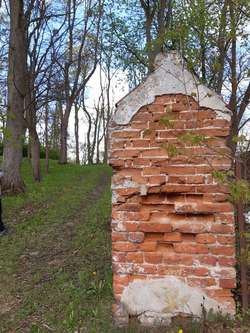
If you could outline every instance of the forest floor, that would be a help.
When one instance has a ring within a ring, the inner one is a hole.
[[[135,324],[126,329],[113,328],[111,315],[112,291],[110,225],[111,196],[110,189],[110,182],[111,170],[106,166],[89,166],[83,167],[75,165],[60,166],[55,162],[51,161],[49,175],[45,176],[41,184],[36,184],[31,180],[29,162],[25,161],[23,167],[23,173],[27,187],[24,195],[3,198],[4,220],[9,229],[9,234],[0,238],[0,333],[42,333],[46,332],[67,333],[81,332],[94,333],[121,333],[168,332],[178,333],[179,329],[183,328],[183,333],[238,332],[250,332],[248,319],[239,318],[235,321],[231,321],[226,318],[213,318],[211,322],[206,320],[199,323],[175,323],[172,328],[155,330],[142,328],[138,328]]]

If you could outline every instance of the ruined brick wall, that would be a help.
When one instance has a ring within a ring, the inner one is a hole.
[[[179,94],[158,96],[152,104],[144,106],[135,114],[128,125],[111,124],[110,143],[110,163],[114,171],[112,179],[112,232],[113,286],[116,304],[114,310],[119,315],[120,300],[124,290],[132,281],[176,276],[192,287],[199,287],[211,298],[226,306],[229,312],[234,312],[235,306],[231,291],[235,286],[235,268],[234,210],[228,199],[227,189],[213,178],[212,172],[216,170],[224,171],[231,168],[230,153],[226,145],[226,138],[229,133],[229,121],[218,117],[215,111],[200,106],[193,98]],[[179,140],[188,133],[204,137],[200,143]],[[166,118],[166,114],[172,116]]]

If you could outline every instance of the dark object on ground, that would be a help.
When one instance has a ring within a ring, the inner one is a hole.
[[[2,205],[1,190],[1,181],[3,174],[1,170],[0,171],[0,236],[7,234],[7,230],[5,226],[4,225],[2,217]]]
[[[7,229],[3,223],[2,216],[2,200],[0,196],[0,236],[2,236],[8,234],[8,230]]]

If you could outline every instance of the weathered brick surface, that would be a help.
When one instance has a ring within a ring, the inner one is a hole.
[[[212,176],[213,170],[227,170],[231,168],[231,161],[223,154],[228,151],[226,144],[226,138],[229,133],[229,122],[218,118],[214,110],[201,108],[193,98],[181,95],[165,95],[156,97],[154,104],[144,106],[137,112],[127,126],[112,125],[110,137],[110,163],[114,171],[112,183],[113,200],[112,217],[113,266],[114,276],[113,280],[115,297],[118,302],[124,289],[134,279],[156,278],[172,275],[182,278],[191,286],[199,286],[210,296],[221,302],[228,302],[234,306],[231,290],[235,287],[235,251],[233,206],[227,200],[228,189],[218,184]],[[203,141],[195,146],[188,141],[180,141],[180,136],[184,136],[188,133],[203,136]],[[165,147],[170,144],[179,150],[175,154]],[[167,118],[171,112],[171,117]]]

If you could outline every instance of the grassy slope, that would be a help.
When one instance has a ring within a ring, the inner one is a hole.
[[[27,186],[26,194],[15,197],[8,197],[3,200],[5,222],[11,229],[11,234],[0,238],[0,333],[24,332],[53,332],[60,333],[83,332],[91,333],[146,332],[146,330],[135,326],[122,331],[112,327],[111,312],[112,299],[109,224],[110,226],[110,180],[111,170],[106,166],[100,166],[82,167],[74,165],[60,166],[55,162],[51,162],[50,174],[44,178],[42,184],[35,184],[31,181],[29,164],[26,160],[23,167],[23,172]],[[203,332],[202,324],[192,323],[188,330],[186,325],[177,323],[173,329],[154,330],[150,329],[147,332],[178,332],[177,327],[185,327],[185,333]],[[228,327],[224,330],[225,318],[218,325],[210,332],[236,332]],[[242,323],[243,329],[237,332],[249,332],[247,324]],[[239,321],[231,326],[239,327]]]
[[[106,325],[110,325],[111,283],[110,260],[110,243],[108,230],[109,226],[110,206],[110,192],[109,187],[110,169],[104,166],[82,167],[70,165],[64,166],[59,166],[55,163],[51,164],[51,171],[41,184],[33,184],[29,176],[29,166],[26,161],[23,171],[27,186],[27,194],[16,197],[9,197],[3,199],[5,221],[11,229],[11,235],[0,238],[0,320],[1,324],[0,332],[49,332],[51,327],[57,332],[74,332],[78,326],[85,327],[86,332],[99,332],[111,331]]]

